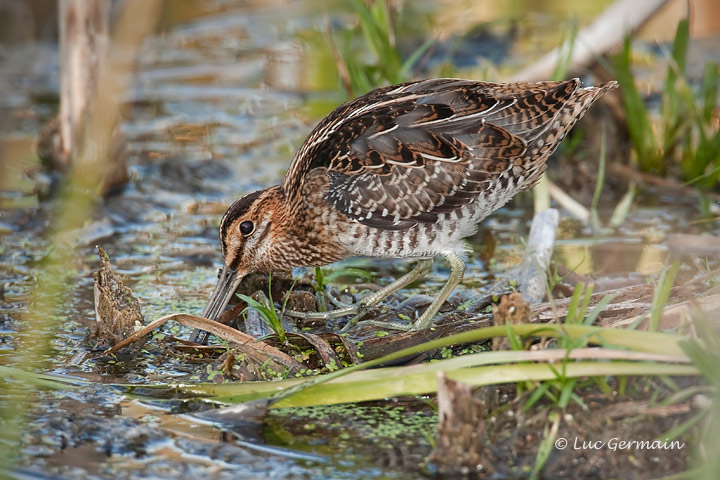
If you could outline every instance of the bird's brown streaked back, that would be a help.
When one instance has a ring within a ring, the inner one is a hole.
[[[449,212],[472,202],[494,182],[502,182],[501,188],[528,188],[541,174],[547,157],[566,133],[569,122],[558,118],[564,108],[592,101],[614,83],[582,90],[578,81],[500,84],[451,79],[433,79],[378,89],[337,109],[314,129],[296,155],[283,181],[283,188],[289,195],[291,203],[311,170],[324,168],[331,183],[327,201],[350,218],[378,228],[405,229],[419,222],[435,222],[440,214]],[[518,183],[517,187],[506,186],[508,182]],[[548,137],[548,129],[558,133]]]

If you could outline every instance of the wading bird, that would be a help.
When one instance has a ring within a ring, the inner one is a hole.
[[[413,330],[426,328],[464,274],[462,239],[475,233],[478,223],[518,193],[533,186],[545,171],[547,159],[588,108],[607,91],[617,86],[616,81],[584,89],[579,79],[530,83],[490,83],[456,79],[429,79],[380,88],[338,107],[317,125],[295,155],[281,185],[247,194],[231,205],[221,221],[220,234],[224,263],[215,289],[202,316],[215,319],[226,306],[243,277],[252,272],[289,271],[294,268],[320,266],[354,256],[420,259],[415,268],[389,285],[351,305],[326,313],[303,315],[328,318],[366,311],[394,292],[421,277],[431,269],[434,257],[445,256],[451,268],[449,279],[430,306],[412,325]],[[191,339],[205,343],[206,335],[196,330]]]

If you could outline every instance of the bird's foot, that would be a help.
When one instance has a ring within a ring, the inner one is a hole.
[[[432,328],[432,320],[438,310],[431,305],[416,321],[411,324],[398,322],[374,320],[372,319],[360,322],[364,325],[371,325],[377,327],[389,329],[406,332],[421,330],[429,328]],[[355,324],[356,319],[353,320],[343,327],[342,331],[344,332]]]
[[[363,325],[369,325],[375,327],[406,332],[414,330],[413,325],[396,322],[390,322],[374,320],[370,319],[371,320],[365,320],[360,323]],[[343,333],[350,328],[355,322],[350,321],[342,330]]]
[[[303,312],[292,310],[285,310],[284,313],[289,316],[294,318],[326,320],[338,318],[351,315],[359,316],[363,316],[371,310],[381,300],[372,301],[375,299],[365,300],[371,297],[367,297],[354,304],[345,304],[338,302],[332,302],[337,308],[334,310],[323,312]]]

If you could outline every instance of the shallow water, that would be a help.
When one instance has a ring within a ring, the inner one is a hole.
[[[109,198],[77,236],[75,271],[69,273],[70,297],[60,299],[52,356],[46,358],[49,372],[84,377],[93,383],[70,392],[41,392],[18,464],[29,473],[61,475],[66,478],[118,478],[196,476],[234,477],[415,478],[422,459],[430,450],[435,415],[422,400],[350,410],[334,408],[273,413],[252,443],[278,449],[270,453],[226,440],[219,431],[153,405],[139,403],[105,384],[162,382],[193,379],[206,361],[164,355],[162,341],[150,341],[143,350],[114,364],[79,363],[86,330],[93,320],[92,273],[98,264],[93,245],[102,245],[141,301],[146,321],[174,312],[200,313],[213,287],[220,258],[216,227],[224,208],[238,195],[279,182],[295,150],[320,116],[342,100],[328,48],[315,48],[323,35],[325,12],[313,2],[251,2],[245,5],[199,0],[165,9],[160,32],[145,43],[122,127],[132,180],[125,190]],[[44,233],[52,218],[56,200],[40,200],[36,190],[46,190],[51,180],[37,173],[37,161],[31,151],[34,135],[57,107],[57,56],[52,42],[14,40],[0,52],[0,124],[2,128],[0,202],[0,365],[13,365],[17,337],[30,308],[28,303],[42,259],[48,254]],[[652,198],[647,207],[638,204],[620,230],[600,237],[573,221],[565,220],[555,254],[560,262],[585,274],[658,273],[666,257],[665,235],[674,232],[718,232],[717,225],[699,224],[696,200]],[[496,21],[486,32],[497,42],[483,54],[509,68],[526,63],[558,40],[557,22],[568,20],[562,5],[550,12],[532,13],[518,1],[515,10],[497,11],[488,7],[494,2],[427,2],[412,2],[419,22],[418,37],[409,39],[409,50],[429,31],[447,40],[447,31],[462,31],[485,21]],[[530,219],[528,201],[517,201],[485,223],[498,245],[490,266],[471,253],[464,287],[473,295],[483,295],[491,276],[518,262]],[[379,282],[386,282],[406,268],[403,262],[373,262],[368,264]],[[436,288],[447,271],[441,262],[423,287]],[[582,23],[602,9],[603,1],[578,14]],[[187,328],[168,325],[162,333],[186,338]],[[348,16],[333,2],[332,21],[340,23]],[[472,241],[476,252],[483,250],[486,239],[479,234]],[[507,35],[519,17],[522,21],[517,39]],[[464,43],[468,50],[488,43],[486,39]],[[377,428],[385,424],[397,426],[397,432]],[[453,59],[461,66],[473,56]],[[608,217],[611,205],[600,216]]]

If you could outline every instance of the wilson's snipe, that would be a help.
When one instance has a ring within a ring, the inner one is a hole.
[[[532,187],[544,172],[548,157],[591,104],[617,84],[613,81],[597,87],[581,88],[581,81],[497,84],[454,79],[430,79],[377,89],[337,108],[316,127],[294,157],[282,184],[248,194],[233,203],[222,219],[220,230],[224,267],[203,316],[215,319],[224,308],[241,280],[249,272],[289,271],[295,267],[323,265],[353,256],[420,258],[415,269],[381,290],[360,300],[358,304],[318,316],[335,317],[367,309],[428,272],[435,256],[446,256],[452,270],[448,281],[435,300],[413,325],[414,329],[425,329],[464,274],[462,239],[476,232],[478,223],[520,191]],[[200,332],[194,332],[193,339],[201,339]]]

